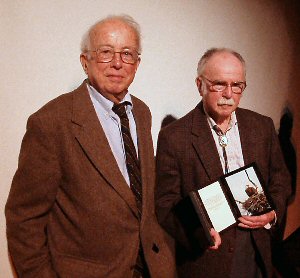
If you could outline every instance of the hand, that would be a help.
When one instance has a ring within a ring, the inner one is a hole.
[[[273,210],[265,214],[258,216],[243,216],[237,219],[241,222],[237,225],[240,227],[250,229],[262,228],[263,227],[267,224],[272,222],[274,220],[275,216],[275,211]]]
[[[212,228],[210,231],[210,235],[211,235],[214,241],[215,245],[210,247],[209,248],[209,249],[214,250],[218,249],[218,248],[221,244],[221,238],[218,232],[216,231]]]

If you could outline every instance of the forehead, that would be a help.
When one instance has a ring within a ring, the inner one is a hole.
[[[233,54],[225,52],[220,52],[222,53],[217,53],[215,54],[208,60],[204,70],[205,74],[209,74],[216,77],[224,75],[229,75],[233,75],[237,78],[244,78],[245,74],[244,72],[244,68],[242,62],[236,57]]]
[[[109,45],[115,47],[131,47],[138,48],[138,38],[136,33],[134,29],[126,23],[119,20],[110,20],[99,24],[95,26],[90,35],[91,45],[95,47],[101,45]]]

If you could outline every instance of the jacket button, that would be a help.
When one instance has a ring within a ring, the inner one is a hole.
[[[234,248],[233,247],[229,247],[228,251],[230,252],[228,253],[233,253],[234,252]]]

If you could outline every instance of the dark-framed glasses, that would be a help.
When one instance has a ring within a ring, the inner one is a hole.
[[[115,51],[113,48],[109,47],[100,47],[94,50],[90,50],[87,52],[95,52],[96,54],[96,61],[99,63],[106,63],[110,62],[114,59],[115,53],[119,53],[122,61],[127,64],[134,64],[138,61],[140,53],[133,49],[124,49],[120,51]]]
[[[202,78],[210,83],[210,89],[214,91],[221,92],[225,91],[227,87],[231,87],[232,92],[236,94],[240,94],[245,90],[246,86],[246,82],[244,81],[234,82],[230,83],[230,84],[224,81],[218,80],[213,80],[215,81],[210,80],[204,76],[202,74]]]

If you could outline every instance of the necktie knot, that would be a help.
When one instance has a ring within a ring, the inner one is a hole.
[[[117,104],[115,104],[112,108],[113,112],[116,113],[119,117],[120,118],[127,118],[126,110],[126,106],[130,104],[129,102],[125,101],[125,102]]]

